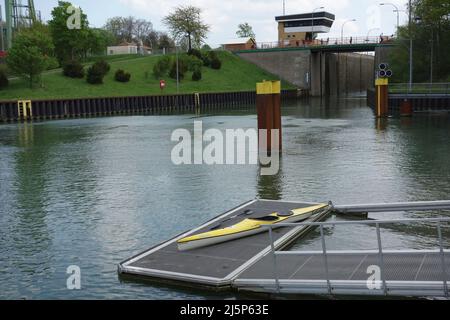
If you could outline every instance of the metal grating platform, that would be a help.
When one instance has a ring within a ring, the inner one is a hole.
[[[277,253],[277,275],[279,283],[278,288],[275,278],[273,259],[271,254],[267,255],[245,271],[234,281],[234,286],[240,290],[258,292],[309,294],[351,294],[364,295],[441,296],[445,295],[444,273],[447,281],[450,282],[450,274],[444,272],[442,266],[441,253],[437,251],[395,251],[383,253],[385,287],[380,283],[380,289],[370,289],[367,284],[369,278],[368,267],[380,265],[379,253],[373,251],[361,252],[346,252],[327,252],[328,278],[324,266],[323,252],[295,252]],[[445,264],[450,270],[450,252],[445,250]],[[330,283],[325,279],[330,279]]]
[[[243,271],[266,254],[271,250],[268,233],[263,233],[229,242],[185,252],[180,252],[177,247],[177,240],[192,234],[208,231],[215,225],[222,223],[221,227],[228,227],[244,219],[277,212],[283,213],[294,209],[317,205],[317,203],[308,203],[253,200],[238,207],[197,228],[179,236],[145,252],[123,262],[119,266],[119,273],[125,275],[131,275],[150,279],[175,281],[188,283],[192,285],[198,285],[216,287],[231,287],[232,281]],[[276,249],[281,249],[289,244],[311,228],[310,226],[283,227],[273,231],[273,237]],[[331,206],[328,210],[324,210],[309,220],[318,221],[325,219],[331,212]],[[246,217],[239,215],[250,209],[254,213]]]

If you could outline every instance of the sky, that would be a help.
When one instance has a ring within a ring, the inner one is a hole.
[[[274,17],[283,14],[283,0],[156,0],[77,0],[71,2],[75,5],[80,6],[87,15],[92,27],[102,27],[108,18],[116,16],[133,16],[151,21],[155,30],[166,31],[166,27],[160,21],[178,5],[193,5],[203,9],[202,17],[211,28],[207,41],[209,45],[216,47],[236,37],[237,25],[246,21],[253,26],[257,42],[266,42],[277,41],[277,24]],[[358,21],[345,23],[344,36],[357,36],[366,37],[369,31],[371,36],[388,35],[394,34],[397,21],[397,14],[393,12],[394,6],[379,6],[382,1],[366,0],[285,0],[286,6],[286,14],[294,14],[311,12],[315,9],[324,6],[325,10],[336,15],[336,20],[330,33],[320,37],[340,38],[343,23],[348,20],[355,19]],[[49,20],[52,8],[57,5],[58,0],[34,0],[36,10],[40,10],[44,20]],[[397,5],[400,10],[406,10],[407,0],[390,0],[390,3]],[[400,12],[400,23],[404,24],[408,18],[406,12]]]

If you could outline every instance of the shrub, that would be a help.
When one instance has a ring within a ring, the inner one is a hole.
[[[82,78],[85,76],[85,72],[84,67],[79,61],[74,60],[67,62],[63,67],[63,74],[68,77],[75,78]]]
[[[191,71],[193,72],[200,69],[203,65],[203,64],[202,60],[201,60],[195,56],[191,56],[187,55],[189,56],[183,56],[182,58],[183,66],[187,69],[183,71],[185,72],[187,71]]]
[[[109,72],[111,67],[110,67],[109,63],[104,60],[102,60],[95,62],[94,65],[97,68],[105,75]]]
[[[211,63],[211,60],[207,54],[203,54],[205,55],[202,55],[202,61],[204,66],[206,67],[210,67]]]
[[[203,55],[201,51],[196,49],[191,49],[188,51],[188,55],[191,56],[193,56],[201,60]]]
[[[217,70],[221,69],[222,63],[218,58],[211,60],[211,68]]]
[[[153,72],[154,76],[158,79],[160,78],[168,72],[171,66],[171,59],[169,56],[165,56],[158,60],[158,62],[154,65],[153,70]]]
[[[153,67],[153,74],[156,79],[160,79],[165,73],[161,68],[161,65],[158,63],[156,63]]]
[[[105,75],[104,70],[102,67],[96,64],[95,64],[87,70],[87,82],[91,84],[101,84],[103,83],[103,79]]]
[[[208,56],[210,60],[214,60],[218,59],[217,53],[214,51],[209,51],[208,54]]]
[[[177,79],[177,64],[176,60],[174,61],[173,61],[170,69],[169,76],[173,79]],[[182,80],[186,71],[186,68],[182,60],[179,60],[179,64],[178,69],[179,80]]]
[[[202,78],[202,74],[201,70],[196,70],[193,72],[192,79],[194,81],[200,81]]]
[[[0,89],[6,88],[9,84],[9,81],[6,73],[4,69],[0,69]]]
[[[129,82],[131,77],[131,74],[124,71],[125,70],[120,69],[116,71],[115,76],[115,80],[119,82]]]

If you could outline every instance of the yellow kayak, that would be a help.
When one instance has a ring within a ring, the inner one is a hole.
[[[258,218],[252,218],[246,219],[234,225],[229,227],[191,236],[178,240],[178,250],[183,251],[190,250],[213,245],[241,238],[267,231],[267,229],[261,227],[263,226],[280,224],[281,223],[293,223],[306,220],[316,213],[328,207],[328,204],[322,204],[299,209],[295,209],[291,211],[286,215],[282,215],[278,213],[273,213],[264,217]]]

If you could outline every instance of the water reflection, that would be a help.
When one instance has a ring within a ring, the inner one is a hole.
[[[278,173],[275,175],[258,175],[258,198],[262,199],[273,200],[281,200],[283,196],[283,170],[282,165],[283,161],[281,156],[280,161],[280,167]]]
[[[209,298],[207,292],[193,293],[117,281],[116,264],[122,260],[216,216],[226,210],[255,197],[278,200],[332,201],[336,204],[428,200],[441,200],[450,197],[450,169],[448,136],[450,132],[450,116],[415,116],[411,118],[377,120],[363,99],[348,99],[313,99],[283,104],[284,149],[278,174],[273,176],[259,176],[259,166],[175,166],[171,161],[171,133],[178,128],[192,129],[194,120],[203,120],[205,130],[215,128],[220,130],[257,127],[255,107],[243,106],[234,110],[202,111],[201,115],[193,113],[164,116],[117,117],[46,122],[32,124],[0,126],[0,282],[2,286],[0,297],[67,298]],[[385,226],[382,233],[383,242],[391,249],[435,248],[436,228],[431,224]],[[349,228],[335,227],[326,228],[328,249],[376,249],[376,234],[373,227],[359,226]],[[84,291],[73,293],[65,291],[65,268],[71,264],[79,264],[88,284]],[[314,232],[296,246],[301,249],[321,250],[320,234]],[[371,218],[435,217],[435,212],[371,215]],[[447,225],[443,230],[445,238],[450,238]]]

